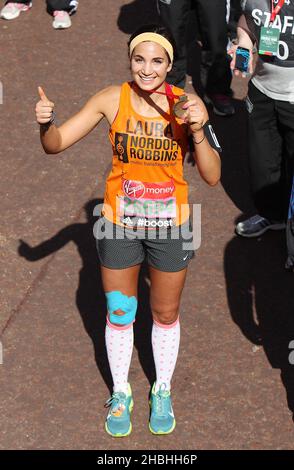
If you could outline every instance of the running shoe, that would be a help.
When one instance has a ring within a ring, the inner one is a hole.
[[[158,435],[162,435],[171,433],[175,428],[176,422],[173,411],[171,399],[171,395],[170,391],[165,389],[165,384],[161,384],[159,390],[155,394],[155,384],[154,384],[151,392],[150,405],[151,410],[150,415],[149,428],[152,433]]]
[[[0,14],[1,18],[8,20],[12,20],[18,17],[22,11],[27,11],[32,7],[32,3],[31,1],[28,5],[26,4],[12,2],[8,2],[2,9]]]
[[[112,397],[105,402],[105,407],[110,407],[106,420],[105,424],[105,428],[107,433],[114,437],[123,437],[127,436],[131,433],[132,429],[131,418],[131,414],[133,407],[133,401],[131,388],[129,383],[128,385],[128,393],[126,394],[122,392],[113,392]]]
[[[65,29],[70,27],[71,25],[71,20],[68,12],[62,10],[58,10],[53,12],[54,19],[52,24],[54,29]]]
[[[257,237],[261,235],[268,230],[280,230],[285,229],[286,226],[284,222],[280,221],[272,221],[258,215],[258,214],[251,217],[244,221],[237,224],[235,230],[238,235],[249,238],[253,237]]]

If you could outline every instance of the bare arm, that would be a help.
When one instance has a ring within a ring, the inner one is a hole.
[[[50,122],[54,105],[46,96],[41,88],[39,92],[41,100],[36,104],[36,113],[37,121],[40,125],[40,137],[42,145],[46,153],[51,154],[56,154],[68,148],[83,138],[105,117],[111,123],[114,117],[118,107],[119,99],[120,87],[113,86],[103,90],[92,97],[79,112],[70,118],[59,127]]]

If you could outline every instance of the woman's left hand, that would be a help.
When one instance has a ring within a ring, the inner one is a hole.
[[[193,100],[189,100],[183,105],[183,109],[186,109],[186,111],[182,118],[190,127],[192,133],[195,132],[199,131],[203,126],[205,122],[205,114],[203,109],[202,109],[197,101],[192,99]]]

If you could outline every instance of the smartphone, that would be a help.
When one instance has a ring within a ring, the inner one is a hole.
[[[249,65],[250,53],[249,49],[241,47],[236,48],[236,54],[235,69],[236,69],[244,73],[248,73]]]

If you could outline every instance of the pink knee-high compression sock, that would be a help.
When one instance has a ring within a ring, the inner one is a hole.
[[[127,325],[122,327],[113,325],[107,317],[107,321],[105,333],[105,337],[107,353],[114,386],[113,391],[116,392],[120,391],[126,393],[128,392],[128,376],[133,348],[133,324]]]
[[[155,393],[159,390],[161,384],[165,384],[165,389],[170,390],[172,376],[174,371],[178,355],[180,339],[180,328],[179,317],[173,324],[169,325],[161,324],[154,320],[153,319],[152,336],[152,344],[156,373]]]

